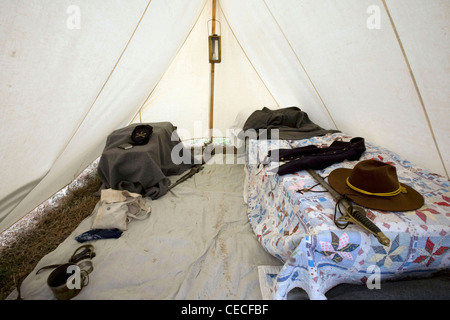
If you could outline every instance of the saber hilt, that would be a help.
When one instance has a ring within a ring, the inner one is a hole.
[[[336,211],[334,221],[337,227],[343,229],[347,227],[349,223],[353,223],[358,225],[373,234],[382,245],[387,246],[390,244],[390,239],[386,237],[382,231],[369,219],[366,216],[365,210],[361,207],[352,205],[346,198],[344,198],[338,193],[318,174],[312,169],[307,169],[308,173],[312,175],[314,179],[315,179],[337,200],[336,209],[337,209],[341,203],[345,207],[345,212],[340,218],[336,219]]]
[[[384,234],[371,220],[367,218],[366,214],[363,208],[356,206],[351,205],[346,208],[345,214],[339,218],[335,220],[336,225],[341,228],[338,224],[339,222],[345,223],[345,228],[349,223],[353,223],[357,224],[374,235],[381,244],[388,247],[390,243],[390,239],[384,235]]]

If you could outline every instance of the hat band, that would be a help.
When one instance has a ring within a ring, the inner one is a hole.
[[[399,188],[396,190],[391,192],[383,193],[374,193],[363,190],[358,188],[354,186],[349,182],[349,178],[347,176],[346,182],[349,187],[354,190],[360,193],[373,196],[388,197],[395,196],[401,193],[407,193],[407,189],[399,184]]]

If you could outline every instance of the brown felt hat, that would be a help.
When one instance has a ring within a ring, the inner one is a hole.
[[[407,211],[420,208],[424,203],[423,196],[415,190],[407,185],[399,183],[397,175],[396,168],[392,165],[375,160],[364,160],[357,163],[353,169],[340,168],[332,171],[328,177],[328,184],[339,193],[345,195],[357,204],[373,209],[389,211]]]

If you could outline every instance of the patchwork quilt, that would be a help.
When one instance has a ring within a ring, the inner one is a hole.
[[[260,284],[264,299],[286,299],[290,290],[297,287],[304,289],[311,299],[326,299],[326,291],[341,283],[373,285],[377,277],[381,282],[408,277],[427,276],[437,271],[450,268],[450,182],[443,177],[423,169],[402,158],[397,154],[366,141],[366,150],[359,161],[369,159],[375,159],[395,165],[400,182],[410,185],[424,196],[425,204],[420,209],[406,212],[384,212],[370,209],[366,210],[367,217],[375,223],[390,240],[390,245],[382,246],[374,236],[357,225],[351,224],[345,229],[338,229],[333,222],[336,201],[329,193],[302,191],[318,184],[305,169],[292,174],[280,176],[272,171],[280,164],[274,163],[264,166],[260,163],[270,149],[293,148],[311,145],[326,147],[336,140],[347,141],[353,138],[340,133],[300,140],[250,140],[247,153],[248,181],[248,218],[256,237],[265,250],[285,264],[281,267],[260,266]],[[346,161],[315,171],[326,179],[330,172],[339,167],[352,168],[358,161]],[[317,191],[324,190],[320,185],[311,189]]]

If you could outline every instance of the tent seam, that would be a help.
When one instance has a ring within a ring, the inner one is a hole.
[[[56,163],[61,156],[67,148],[74,137],[79,130],[84,121],[94,105],[98,99],[98,98],[108,82],[112,75],[116,67],[120,61],[123,55],[131,41],[142,20],[145,15],[150,4],[152,0],[149,1],[139,21],[133,31],[129,39],[126,44],[113,68],[96,97],[86,113],[85,114],[77,127],[60,153],[58,155],[53,163]],[[44,180],[51,170],[49,170],[40,180],[40,181]],[[39,181],[34,188],[29,191],[30,194],[40,183]],[[16,207],[20,204],[19,202]]]
[[[307,77],[313,88],[320,100],[327,113],[334,125],[338,131],[338,127],[328,108],[326,104],[323,100],[319,92],[307,71],[291,44],[283,30],[267,4],[265,0],[262,0],[270,14],[276,23],[283,36],[291,49],[297,60]]]
[[[382,0],[385,9],[396,38],[402,53],[405,62],[407,67],[417,95],[423,112],[429,129],[437,151],[442,165],[445,172],[447,178],[450,178],[443,158],[438,144],[436,138],[426,107],[414,74],[408,58],[402,42],[399,35],[396,27],[387,5],[386,0]]]
[[[143,12],[138,22],[126,44],[115,64],[101,88],[91,105],[85,114],[77,127],[74,131],[70,138],[63,149],[56,158],[54,162],[55,163],[65,151],[72,140],[82,125],[84,121],[92,109],[105,87],[121,60],[124,54],[132,40],[144,17],[147,11],[152,0],[149,0],[146,7]]]
[[[177,52],[169,64],[169,66],[162,75],[147,97],[144,101],[141,106],[134,115],[129,122],[130,125],[136,117],[137,113],[141,114],[142,110],[142,109],[146,104],[161,81],[164,77],[168,71],[170,66],[180,53],[181,50],[184,46],[187,40],[191,34],[193,30],[197,24],[208,2],[209,1],[205,0],[205,2],[195,22],[190,30],[188,34],[185,38],[182,44],[179,48]],[[140,123],[142,123],[142,119],[140,115]]]
[[[84,121],[94,105],[98,99],[98,98],[108,82],[115,70],[132,39],[142,20],[145,15],[150,4],[152,0],[149,1],[139,21],[133,31],[131,35],[114,66],[99,92],[91,105],[76,128],[66,144],[65,145],[62,150],[57,156],[53,163],[54,165],[65,151],[76,134],[79,130]],[[28,192],[28,194],[32,192],[44,180],[51,170],[48,170],[42,177],[38,183]],[[26,197],[24,197],[12,210],[18,207]],[[56,191],[53,195],[55,194],[67,186],[68,184],[62,188]],[[21,218],[11,224],[8,228],[21,219]]]
[[[260,79],[264,86],[267,90],[272,98],[276,103],[279,107],[279,103],[277,100],[272,94],[272,93],[267,86],[265,82],[262,78],[259,73],[256,69],[254,65],[249,58],[246,52],[242,46],[240,42],[236,36],[233,29],[229,23],[224,12],[223,11],[222,7],[220,4],[220,0],[219,1],[219,7],[222,14],[226,23],[228,26],[234,38],[244,54],[247,60],[248,61],[258,77]]]

